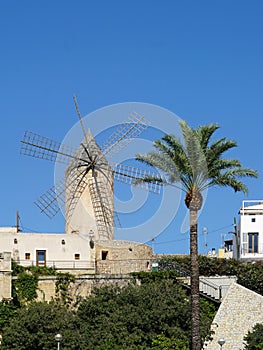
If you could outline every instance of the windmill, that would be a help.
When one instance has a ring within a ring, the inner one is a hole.
[[[78,148],[74,148],[29,131],[26,131],[23,139],[20,153],[24,155],[65,164],[66,170],[63,178],[34,202],[42,212],[52,219],[63,207],[66,223],[66,233],[80,232],[87,233],[92,229],[96,239],[109,240],[113,239],[114,233],[114,180],[126,183],[130,185],[137,183],[150,192],[159,193],[161,185],[159,181],[160,175],[150,171],[123,164],[110,162],[112,157],[149,127],[149,123],[145,117],[133,111],[124,122],[118,125],[114,131],[100,147],[97,143],[90,130],[86,131],[77,102],[75,95],[74,100],[83,134],[83,138]],[[150,182],[137,181],[150,176],[154,180]]]

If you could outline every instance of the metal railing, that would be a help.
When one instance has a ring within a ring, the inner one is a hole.
[[[249,254],[254,255],[258,254],[263,255],[263,244],[259,245],[257,251],[255,252],[251,252],[249,249],[248,243],[243,243],[241,249],[241,256],[244,255]]]
[[[59,270],[95,270],[95,262],[93,261],[81,260],[48,260],[44,261],[30,260],[25,260],[17,259],[13,261],[17,262],[16,263],[25,267],[36,266],[43,267],[43,266],[56,269]]]

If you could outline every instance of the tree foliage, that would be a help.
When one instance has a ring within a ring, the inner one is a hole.
[[[207,276],[213,276],[217,275],[226,276],[237,276],[237,282],[245,287],[258,293],[263,295],[263,264],[258,263],[254,264],[246,264],[242,262],[238,261],[234,259],[227,259],[211,258],[203,256],[199,256],[199,265],[200,275]],[[162,271],[166,273],[170,272],[174,274],[176,273],[179,275],[189,275],[190,264],[190,260],[188,256],[184,257],[166,257],[159,259],[159,271]]]
[[[24,350],[48,350],[54,348],[55,342],[55,334],[59,333],[63,334],[63,349],[67,350],[72,349],[81,349],[78,344],[79,327],[78,320],[73,312],[58,304],[54,303],[33,302],[27,306],[24,306],[18,310],[16,316],[11,320],[10,324],[3,329],[3,338],[1,346],[1,349]]]
[[[246,343],[245,349],[250,350],[263,350],[263,324],[257,324],[253,327],[252,331],[249,331],[247,335],[246,335],[244,339]]]
[[[184,291],[172,280],[167,280],[157,283],[144,284],[140,286],[130,285],[121,290],[118,288],[105,288],[96,290],[93,296],[84,301],[80,306],[77,313],[87,328],[86,334],[93,334],[92,345],[95,348],[103,343],[112,342],[126,349],[145,349],[151,346],[152,340],[157,334],[163,333],[168,337],[176,336],[179,332],[189,335],[190,313],[189,300]]]
[[[61,333],[63,337],[61,345],[62,349],[91,350],[135,350],[168,349],[184,350],[189,349],[191,315],[189,297],[186,292],[174,278],[160,278],[156,281],[146,280],[140,285],[134,283],[122,288],[115,286],[108,286],[95,289],[92,295],[80,302],[77,311],[55,301],[50,303],[40,302],[32,302],[27,305],[22,305],[11,317],[7,317],[8,321],[3,328],[3,341],[0,349],[25,350],[47,350],[55,347],[56,343],[54,337],[56,333]],[[211,303],[204,301],[201,303],[202,317],[202,339],[209,333],[210,325],[217,308]]]

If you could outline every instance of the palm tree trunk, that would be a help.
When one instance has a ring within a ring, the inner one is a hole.
[[[190,275],[191,279],[191,309],[192,313],[191,317],[192,331],[192,350],[201,350],[200,321],[200,310],[199,287],[199,276],[198,253],[198,247],[197,224],[197,210],[190,210],[190,249],[191,271]]]

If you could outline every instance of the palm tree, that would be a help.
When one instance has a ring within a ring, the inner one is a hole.
[[[247,192],[247,187],[240,179],[244,177],[257,177],[257,172],[248,168],[243,168],[238,159],[230,159],[223,158],[223,154],[227,151],[237,146],[236,142],[225,138],[214,141],[210,139],[219,127],[216,123],[203,126],[198,126],[197,129],[193,129],[184,121],[180,121],[180,125],[182,133],[182,141],[177,137],[171,134],[165,134],[161,140],[154,141],[155,150],[145,154],[137,154],[136,159],[142,162],[159,169],[162,174],[160,178],[143,178],[142,181],[150,182],[156,180],[164,184],[179,187],[185,192],[185,202],[190,214],[190,257],[191,263],[190,267],[191,271],[191,302],[192,314],[191,318],[192,326],[192,350],[201,350],[200,324],[199,280],[197,222],[198,212],[201,208],[203,203],[203,191],[214,185],[229,187],[233,188],[235,192],[242,191],[245,195]]]

